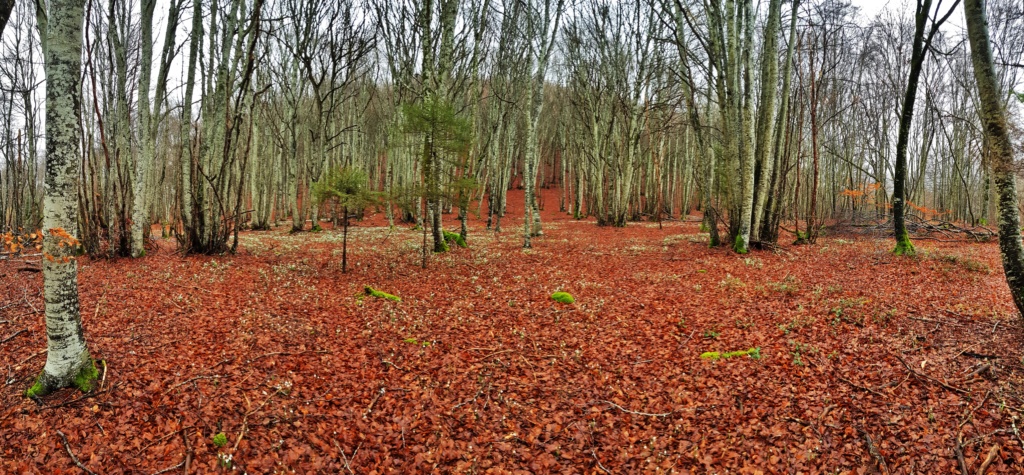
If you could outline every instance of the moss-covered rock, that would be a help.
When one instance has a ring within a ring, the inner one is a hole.
[[[384,299],[391,300],[397,302],[401,302],[401,298],[397,296],[384,292],[374,289],[367,285],[364,289],[366,295]]]
[[[575,302],[574,297],[570,294],[566,292],[556,292],[551,295],[551,299],[557,302],[567,304],[571,304]]]

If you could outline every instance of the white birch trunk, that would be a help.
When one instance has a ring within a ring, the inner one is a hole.
[[[47,142],[43,224],[44,242],[43,277],[48,351],[45,366],[35,385],[27,391],[29,396],[39,396],[64,387],[74,386],[88,391],[97,375],[85,342],[80,313],[77,279],[77,262],[73,257],[78,244],[72,234],[77,232],[78,205],[77,201],[81,136],[79,121],[81,113],[81,95],[80,88],[83,12],[84,2],[80,0],[52,0],[48,21],[40,22],[40,35],[46,39],[45,70],[48,84],[46,98],[46,116]]]

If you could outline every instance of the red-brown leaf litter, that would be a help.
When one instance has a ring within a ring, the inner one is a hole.
[[[429,257],[427,270],[420,269],[422,234],[405,224],[389,231],[381,214],[370,216],[349,232],[349,273],[341,273],[341,230],[289,235],[285,229],[242,233],[238,255],[182,258],[167,239],[141,260],[80,260],[81,308],[87,340],[103,374],[92,394],[65,389],[38,402],[22,397],[46,360],[41,276],[16,260],[0,261],[0,473],[86,473],[71,459],[97,474],[210,473],[752,473],[979,473],[1022,473],[1021,322],[1004,283],[997,244],[917,240],[917,258],[892,257],[890,238],[828,235],[814,244],[738,255],[724,248],[709,249],[697,216],[659,223],[633,223],[624,229],[604,228],[557,213],[557,191],[545,196],[544,235],[522,250],[521,210],[510,209],[500,234],[485,230],[480,217],[470,220],[469,248]],[[365,295],[366,286],[401,297],[400,302]],[[573,294],[572,305],[551,300],[556,290]],[[446,227],[458,228],[454,215],[445,215]]]

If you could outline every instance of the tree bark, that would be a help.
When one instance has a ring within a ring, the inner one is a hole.
[[[1012,143],[1009,137],[1007,115],[995,70],[988,30],[984,0],[964,0],[964,9],[971,51],[971,57],[980,100],[979,113],[986,139],[986,154],[991,161],[993,178],[998,194],[998,220],[1000,248],[1005,276],[1017,309],[1024,314],[1024,246],[1022,246]]]
[[[85,341],[81,320],[77,279],[77,262],[74,257],[78,242],[72,233],[77,233],[78,208],[77,203],[81,134],[79,123],[81,115],[81,61],[84,0],[52,0],[47,22],[40,24],[40,35],[47,37],[45,68],[48,84],[46,96],[46,118],[47,140],[44,209],[43,277],[48,350],[46,363],[35,385],[26,394],[30,396],[40,396],[61,388],[75,386],[85,391],[91,389],[96,372]]]
[[[15,0],[0,0],[0,37],[2,37],[3,32],[10,17],[12,11],[15,5]]]
[[[131,234],[131,254],[134,259],[145,255],[144,242],[145,228],[149,223],[148,210],[146,200],[146,185],[150,163],[154,154],[152,136],[150,98],[149,100],[152,66],[152,55],[153,51],[152,28],[155,0],[142,0],[141,9],[141,50],[138,92],[138,124],[139,146],[134,177]]]
[[[757,185],[755,191],[750,232],[752,240],[759,241],[761,237],[761,226],[774,170],[774,158],[767,155],[773,138],[773,117],[775,113],[776,87],[778,76],[777,38],[780,29],[782,0],[771,0],[769,4],[769,17],[764,33],[764,44],[761,61],[761,87],[755,139],[754,163],[757,168]]]

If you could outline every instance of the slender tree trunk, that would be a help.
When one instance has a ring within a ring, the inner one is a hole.
[[[765,215],[759,237],[764,241],[776,244],[778,240],[778,228],[781,212],[781,197],[785,178],[780,171],[780,164],[783,153],[783,143],[789,141],[789,118],[791,80],[793,64],[793,58],[796,42],[796,23],[798,16],[799,0],[794,0],[791,13],[789,35],[781,95],[782,101],[780,105],[773,143],[773,155],[770,159],[775,162],[770,179],[770,185],[766,193]],[[785,163],[788,164],[788,154]]]
[[[915,251],[906,228],[905,219],[907,194],[907,151],[915,104],[918,84],[924,62],[932,40],[941,25],[951,14],[959,1],[954,2],[953,6],[944,17],[933,22],[930,32],[926,32],[932,0],[917,0],[915,30],[909,76],[902,107],[896,150],[896,160],[894,168],[893,218],[896,246],[893,252],[897,255],[913,255]]]
[[[131,236],[131,253],[134,258],[142,257],[145,253],[144,244],[145,227],[150,223],[146,203],[146,185],[150,163],[153,158],[150,99],[149,101],[152,65],[153,42],[152,27],[155,0],[142,0],[141,25],[141,50],[138,91],[138,125],[139,147],[133,179],[133,194]]]
[[[753,0],[742,0],[739,15],[741,16],[744,31],[741,64],[743,80],[743,93],[739,125],[742,138],[739,145],[740,181],[740,188],[739,224],[734,242],[733,250],[739,254],[748,253],[754,202],[755,177],[754,160],[754,129],[753,112],[751,51],[753,47],[753,33],[754,27]]]
[[[771,0],[769,4],[768,22],[764,31],[764,44],[761,61],[761,87],[755,139],[754,161],[758,177],[752,213],[751,238],[755,241],[761,240],[761,231],[765,208],[774,171],[774,158],[768,155],[769,148],[773,142],[773,117],[775,113],[776,87],[778,76],[777,38],[780,30],[782,0]]]
[[[342,266],[342,273],[347,273],[347,238],[349,223],[349,214],[347,206],[343,206],[343,243]]]

